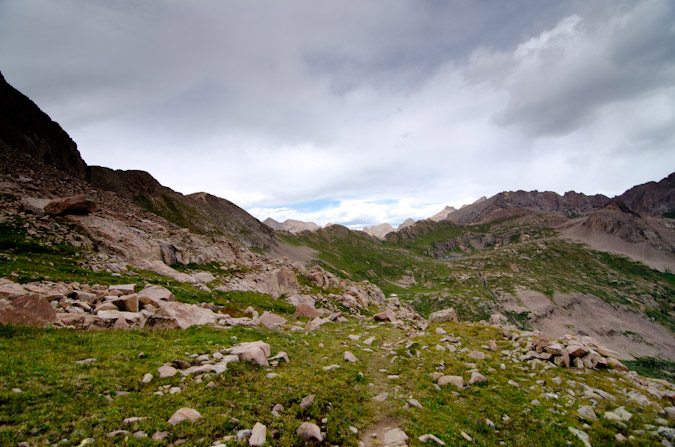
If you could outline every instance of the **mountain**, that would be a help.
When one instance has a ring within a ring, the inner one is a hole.
[[[572,240],[586,244],[594,249],[624,255],[659,270],[675,272],[675,232],[660,220],[641,216],[632,210],[624,203],[618,199],[613,199],[604,207],[583,218],[573,220],[559,227],[563,236]]]
[[[362,231],[372,236],[376,237],[380,239],[384,239],[388,233],[396,231],[389,223],[384,223],[379,225],[374,225],[370,227],[364,227]]]
[[[38,162],[53,166],[58,169],[67,173],[76,178],[83,179],[86,174],[86,164],[82,159],[75,143],[63,129],[46,114],[39,109],[31,100],[7,83],[0,72],[0,148],[3,155],[3,164],[9,165],[23,159],[27,163]]]
[[[272,230],[229,201],[205,194],[183,195],[163,186],[147,172],[134,170],[124,171],[95,166],[87,166],[81,157],[76,145],[64,130],[27,97],[9,85],[0,74],[0,155],[7,172],[14,172],[24,166],[35,172],[39,168],[44,170],[57,169],[52,174],[44,176],[46,182],[55,184],[46,189],[56,191],[64,187],[53,180],[56,172],[66,173],[79,181],[85,181],[95,188],[113,192],[120,197],[131,201],[136,205],[179,226],[199,233],[211,235],[225,235],[244,245],[270,249],[277,245]],[[83,186],[79,189],[81,193],[96,194],[102,201],[105,194],[95,192]],[[108,205],[115,209],[114,200],[110,200]],[[70,189],[75,188],[77,182],[73,182]],[[123,205],[117,209],[126,209]]]
[[[569,217],[576,217],[580,215],[586,215],[593,211],[602,207],[609,199],[603,195],[596,195],[590,196],[574,192],[568,192],[561,196],[554,192],[524,191],[520,190],[513,192],[501,192],[487,199],[476,202],[448,215],[447,220],[457,223],[467,224],[483,222],[488,222],[526,212],[533,212],[553,214]]]
[[[448,206],[445,207],[445,208],[438,213],[434,215],[429,218],[430,220],[438,222],[439,221],[446,220],[449,214],[453,213],[453,212],[457,211],[454,207]]]
[[[118,195],[131,201],[150,212],[160,216],[177,225],[205,235],[225,235],[247,246],[255,246],[269,249],[276,245],[272,230],[242,209],[229,201],[204,193],[191,194],[186,196],[162,185],[147,172],[135,170],[117,170],[96,166],[89,166],[87,170],[87,180],[95,187],[114,192]]]
[[[658,182],[649,182],[631,188],[616,198],[628,206],[632,210],[642,215],[646,215],[656,217],[666,217],[675,218],[675,172]]]
[[[415,224],[415,220],[411,219],[413,218],[409,218],[402,222],[396,229],[396,231],[399,231],[405,228]]]
[[[320,227],[316,223],[312,222],[305,222],[296,220],[288,219],[281,223],[271,218],[267,218],[263,223],[273,229],[279,231],[286,231],[292,233],[298,233],[304,231],[317,231]]]

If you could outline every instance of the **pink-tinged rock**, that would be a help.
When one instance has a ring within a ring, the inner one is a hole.
[[[77,290],[72,293],[72,297],[77,300],[80,301],[86,302],[90,304],[91,304],[95,303],[98,299],[99,298],[97,294],[89,292],[81,291],[82,290]]]
[[[352,363],[358,362],[358,360],[354,355],[354,354],[349,351],[345,351],[343,356],[345,361]]]
[[[294,316],[297,317],[301,316],[311,318],[317,318],[322,316],[321,312],[305,303],[301,303],[297,305],[296,310]]]
[[[483,375],[476,371],[473,371],[471,377],[469,381],[469,385],[472,385],[476,383],[483,383],[489,381]]]
[[[109,310],[111,311],[106,310],[104,311],[98,311],[97,316],[103,319],[110,320],[114,320],[123,319],[129,322],[135,323],[139,323],[143,321],[143,317],[142,314],[133,312],[128,312]]]
[[[489,340],[488,343],[488,347],[489,347],[491,351],[496,351],[498,350],[498,346],[496,342],[493,340]]]
[[[200,413],[193,409],[187,408],[181,408],[174,413],[168,421],[168,424],[174,426],[184,421],[194,422],[201,418]]]
[[[287,323],[287,320],[284,318],[269,312],[264,312],[256,321],[257,324],[262,326],[270,330],[276,330]]]
[[[268,359],[266,359],[270,356],[271,350],[269,344],[260,341],[255,342],[243,343],[226,350],[227,354],[235,355],[242,361],[246,361],[261,366],[269,366]]]
[[[139,302],[138,298],[136,294],[133,294],[126,296],[120,300],[124,303],[124,310],[128,311],[129,312],[139,312],[140,308],[139,307]]]
[[[174,376],[178,373],[177,369],[167,364],[162,366],[158,368],[159,377],[162,378],[169,378]]]
[[[621,371],[628,371],[628,368],[622,363],[619,360],[612,357],[608,357],[607,360],[607,364],[609,368]]]
[[[581,357],[585,355],[589,352],[588,348],[578,345],[569,345],[565,350],[571,358],[572,357]]]
[[[320,318],[318,317],[306,324],[305,329],[309,331],[312,331],[317,329],[322,325],[330,322],[330,320],[326,318],[327,319]]]
[[[43,296],[37,294],[27,293],[11,300],[0,300],[0,324],[4,325],[11,324],[43,327],[49,324],[57,321],[56,311]]]
[[[546,352],[551,354],[554,355],[562,355],[562,353],[564,349],[562,345],[558,343],[553,343],[551,344],[550,344],[544,348]]]
[[[164,301],[172,302],[175,301],[175,297],[171,291],[162,286],[156,285],[147,285],[144,289],[137,294],[139,301],[144,304],[151,304],[156,307],[160,307],[160,303]]]
[[[217,315],[210,310],[194,305],[173,301],[175,302],[164,302],[159,310],[155,313],[154,317],[163,317],[175,320],[177,326],[181,329],[186,329],[191,326],[196,325],[217,324]],[[147,327],[152,328],[152,326]]]
[[[105,302],[100,304],[96,307],[94,311],[96,312],[101,311],[115,311],[119,310],[119,307],[114,304],[114,302]]]
[[[304,422],[297,430],[296,432],[301,438],[307,442],[322,442],[323,438],[320,429],[316,424],[309,422]]]
[[[12,299],[17,298],[27,293],[27,289],[21,285],[11,281],[4,278],[0,278],[0,298],[7,298]]]
[[[452,307],[435,312],[431,313],[429,317],[429,323],[458,322],[458,319],[455,311]]]
[[[474,359],[479,360],[483,360],[487,357],[486,356],[483,352],[479,351],[471,351],[467,356]]]
[[[126,284],[122,285],[112,285],[108,287],[108,294],[112,296],[121,296],[128,295],[132,294],[136,292],[136,284]]]
[[[462,377],[458,376],[447,375],[439,378],[438,381],[438,385],[443,386],[448,385],[452,385],[459,389],[464,389],[464,380]]]
[[[251,431],[251,435],[249,439],[249,447],[260,447],[265,443],[266,439],[266,426],[260,423],[256,423]]]
[[[82,195],[79,195],[70,197],[52,200],[44,207],[44,213],[52,215],[84,214],[86,214],[93,212],[98,208],[96,203]]]
[[[394,314],[391,310],[386,310],[386,311],[373,315],[373,318],[377,321],[385,321],[392,322],[396,321],[396,318]]]
[[[126,330],[131,329],[131,327],[126,321],[124,318],[118,318],[113,325],[113,329],[118,330]]]

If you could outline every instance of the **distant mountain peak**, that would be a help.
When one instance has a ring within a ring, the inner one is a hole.
[[[446,206],[443,210],[429,218],[430,220],[438,222],[444,220],[448,217],[448,215],[456,211],[457,211],[457,209],[451,206]]]

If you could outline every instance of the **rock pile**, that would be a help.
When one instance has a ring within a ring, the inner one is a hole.
[[[567,334],[562,339],[553,341],[541,335],[533,341],[528,341],[526,345],[522,350],[523,354],[519,356],[519,361],[529,361],[535,359],[545,362],[551,362],[557,366],[570,368],[588,368],[592,369],[599,368],[610,368],[622,371],[628,371],[627,367],[621,363],[619,354],[597,344],[591,337],[583,336],[574,336]],[[522,334],[515,332],[505,332],[504,337],[516,341],[521,338]]]

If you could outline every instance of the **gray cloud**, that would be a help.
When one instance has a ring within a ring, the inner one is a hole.
[[[666,0],[619,0],[542,2],[537,0],[497,1],[376,0],[367,2],[263,1],[193,2],[49,0],[0,0],[0,68],[8,81],[31,97],[75,138],[87,162],[119,168],[147,169],[165,184],[186,193],[206,189],[259,212],[291,213],[294,204],[328,200],[342,205],[309,215],[313,220],[373,224],[380,218],[422,217],[432,208],[514,188],[619,192],[633,184],[662,177],[674,165],[672,123],[675,112],[673,97],[673,4]]]

